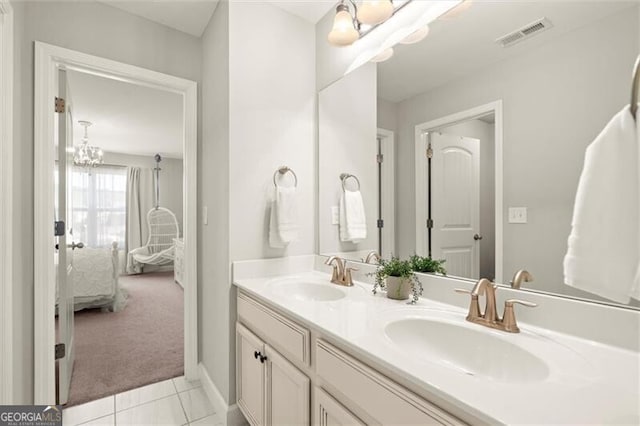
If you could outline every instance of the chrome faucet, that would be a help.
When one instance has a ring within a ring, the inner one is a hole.
[[[463,289],[455,289],[456,292],[470,294],[471,296],[471,302],[466,320],[475,323],[488,327],[508,332],[517,333],[520,331],[517,325],[513,305],[516,303],[529,307],[536,307],[537,304],[521,300],[513,299],[506,300],[502,319],[497,314],[495,293],[498,287],[489,280],[482,277],[475,285],[471,291]],[[479,303],[479,295],[485,295],[486,303],[484,313],[480,312]]]
[[[346,267],[347,261],[337,256],[330,256],[325,262],[326,265],[333,266],[333,270],[332,275],[331,282],[335,284],[346,286],[353,286],[352,271],[356,271],[359,269]]]
[[[372,263],[372,260],[376,262],[374,263],[379,263],[381,259],[381,256],[375,251],[370,251],[367,255],[364,261],[366,263]]]
[[[515,289],[520,289],[523,281],[526,282],[530,282],[534,281],[533,275],[529,272],[526,270],[520,270],[515,273],[513,278],[511,282],[511,287]]]

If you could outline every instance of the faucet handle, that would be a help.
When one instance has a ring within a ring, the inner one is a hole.
[[[456,288],[453,290],[457,293],[466,294],[471,294],[471,290],[458,288]]]
[[[360,270],[358,268],[346,267],[346,261],[345,264],[345,268],[343,284],[347,286],[353,286],[352,271],[356,271]]]
[[[534,307],[539,306],[535,303],[517,299],[510,299],[505,301],[505,307],[503,317],[503,326],[505,331],[515,333],[519,333],[520,329],[518,328],[515,316],[514,308],[514,304],[520,304],[527,307]]]
[[[478,295],[474,295],[472,291],[465,289],[455,288],[454,291],[458,293],[467,294],[471,295],[471,300],[470,302],[468,314],[466,318],[467,320],[472,321],[482,317],[481,316],[478,299]]]
[[[516,299],[510,299],[505,301],[505,307],[513,307],[514,304],[520,304],[527,307],[535,307],[539,306],[535,303],[527,301]]]

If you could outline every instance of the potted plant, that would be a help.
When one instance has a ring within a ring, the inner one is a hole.
[[[381,259],[374,273],[368,274],[375,276],[375,281],[373,291],[373,295],[377,294],[378,289],[382,290],[386,290],[388,298],[399,300],[407,300],[412,292],[413,297],[410,303],[412,304],[416,303],[423,292],[422,286],[415,274],[409,261],[401,260],[397,257],[393,257],[389,260]]]
[[[424,257],[417,255],[413,255],[409,260],[413,271],[423,273],[439,273],[446,276],[446,270],[443,265],[446,260],[435,260],[430,257]]]

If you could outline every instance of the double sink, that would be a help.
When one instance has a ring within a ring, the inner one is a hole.
[[[408,306],[400,301],[391,307],[388,302],[380,300],[380,310],[371,321],[370,334],[378,336],[382,343],[400,356],[408,356],[414,361],[446,368],[457,374],[486,379],[497,382],[516,384],[544,381],[549,378],[555,365],[561,364],[586,367],[586,361],[578,354],[549,338],[525,331],[516,335],[490,329],[465,321],[465,313],[453,307],[448,310],[422,306]],[[357,284],[352,287],[341,287],[318,278],[299,277],[270,280],[267,284],[269,291],[279,298],[296,303],[310,303],[315,306],[322,305],[327,308],[372,298],[383,299],[371,295],[370,290],[364,285]],[[553,364],[548,361],[554,359]]]

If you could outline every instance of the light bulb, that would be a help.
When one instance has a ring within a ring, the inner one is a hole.
[[[343,4],[341,4],[337,7],[332,30],[328,35],[328,42],[337,46],[346,46],[355,42],[359,37],[359,33],[355,28],[353,19],[347,6]]]
[[[376,63],[383,62],[389,59],[393,56],[394,52],[393,48],[390,47],[380,53],[371,59],[370,61]]]
[[[393,15],[394,7],[390,0],[364,0],[358,10],[357,17],[360,22],[365,24],[372,25],[380,24],[388,19]]]
[[[399,42],[402,44],[412,44],[417,43],[423,40],[429,33],[429,28],[430,27],[426,26],[424,27],[419,29],[408,36],[401,41]]]
[[[444,20],[457,18],[459,16],[470,8],[473,2],[473,0],[464,0],[464,1],[440,17],[440,19],[444,19]]]

